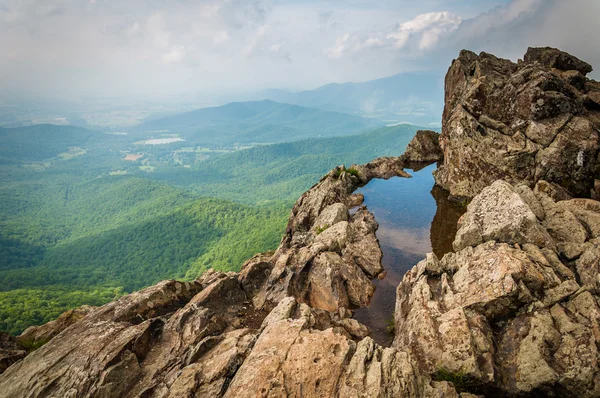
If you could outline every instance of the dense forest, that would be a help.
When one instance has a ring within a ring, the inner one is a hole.
[[[202,146],[179,142],[162,145],[144,145],[139,143],[139,132],[115,135],[69,126],[40,125],[0,131],[0,329],[17,335],[28,326],[48,322],[66,310],[83,304],[100,305],[125,294],[168,278],[194,279],[207,269],[238,270],[245,259],[256,253],[276,248],[282,235],[289,211],[294,201],[326,172],[339,164],[363,163],[379,156],[400,155],[417,128],[406,125],[377,128],[358,135],[300,140],[285,143],[244,146]],[[266,132],[272,128],[267,117],[263,126]]]

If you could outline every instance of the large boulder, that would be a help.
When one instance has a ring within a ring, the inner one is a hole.
[[[404,153],[401,157],[402,160],[408,163],[431,163],[443,160],[443,153],[440,147],[439,142],[440,133],[428,130],[418,130],[414,138],[409,143]]]
[[[549,68],[555,68],[564,71],[576,71],[585,76],[593,70],[591,65],[567,53],[551,47],[544,47],[542,48],[529,48],[524,57],[524,62],[529,64],[537,62]]]
[[[527,198],[531,203],[538,203],[533,196],[533,192],[526,187],[521,187],[521,191],[529,194],[521,194],[507,182],[498,180],[478,194],[469,205],[467,211],[459,221],[459,228],[453,246],[457,251],[469,246],[474,246],[492,240],[497,240],[512,244],[520,244],[531,243],[541,247],[554,247],[554,241],[527,202]]]
[[[436,174],[436,182],[455,196],[473,197],[485,187],[498,179],[525,183],[532,187],[540,178],[561,186],[577,197],[596,196],[595,185],[600,176],[599,152],[600,108],[594,100],[600,93],[600,85],[584,76],[592,69],[588,64],[566,53],[551,48],[529,48],[524,62],[516,63],[485,53],[477,54],[463,50],[448,71],[445,82],[446,90],[440,142],[444,155],[444,162]]]

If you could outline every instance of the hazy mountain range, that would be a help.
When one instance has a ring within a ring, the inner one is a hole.
[[[285,103],[311,107],[329,111],[349,113],[379,119],[390,123],[408,123],[425,126],[440,125],[441,115],[443,108],[443,77],[437,74],[417,73],[401,73],[392,76],[375,80],[359,83],[328,84],[312,90],[293,92],[276,89],[262,91],[257,97]]]
[[[38,124],[66,124],[115,131],[141,124],[143,129],[155,129],[151,123],[160,119],[163,124],[175,120],[168,117],[189,113],[180,120],[189,123],[189,117],[209,121],[216,116],[225,118],[220,121],[240,122],[241,118],[259,116],[266,104],[255,104],[241,105],[240,102],[251,102],[267,100],[326,111],[344,113],[378,120],[380,124],[408,123],[423,126],[439,126],[443,103],[443,79],[441,74],[427,73],[401,73],[393,76],[365,82],[353,83],[332,83],[311,90],[297,91],[274,89],[248,93],[215,94],[205,93],[177,97],[136,99],[118,98],[101,98],[82,101],[68,101],[41,99],[16,99],[0,101],[0,127],[15,127]],[[216,108],[226,106],[222,109],[195,113],[192,111],[207,108]],[[240,116],[229,118],[226,113],[232,115],[234,111],[240,111]],[[289,118],[288,126],[295,119]],[[270,111],[282,112],[281,108]],[[311,116],[306,111],[303,116]]]
[[[156,134],[176,133],[188,141],[206,144],[256,143],[269,143],[291,141],[308,138],[337,136],[357,133],[366,129],[383,125],[383,121],[344,113],[325,111],[313,108],[265,100],[261,101],[236,102],[217,107],[210,107],[147,121],[133,128],[132,133],[151,135]]]

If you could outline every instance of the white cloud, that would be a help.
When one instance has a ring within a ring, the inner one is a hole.
[[[134,36],[140,33],[140,24],[136,21],[128,27],[126,33],[130,36]]]
[[[181,62],[184,58],[186,53],[185,51],[185,47],[181,46],[173,46],[169,51],[165,52],[162,56],[162,62],[165,64],[176,64]]]
[[[337,38],[334,45],[324,50],[325,54],[331,59],[339,59],[346,55],[351,55],[366,50],[370,50],[379,48],[399,50],[408,49],[426,50],[434,47],[442,37],[446,36],[456,30],[460,25],[462,21],[460,17],[449,12],[444,11],[421,14],[413,19],[398,25],[390,32],[383,31],[365,34],[359,33],[351,34],[347,32]]]
[[[292,61],[292,58],[290,53],[287,49],[286,44],[285,42],[277,42],[279,43],[274,43],[270,45],[269,50],[270,54],[275,57],[280,57],[290,62]]]
[[[522,56],[528,46],[550,45],[565,49],[600,68],[600,41],[592,39],[600,35],[597,17],[600,13],[600,1],[584,0],[426,0],[422,1],[396,0],[388,2],[361,0],[346,2],[327,1],[223,0],[139,0],[117,1],[48,0],[41,3],[35,0],[0,0],[0,92],[44,92],[54,96],[60,89],[80,94],[104,93],[109,95],[134,92],[174,93],[189,90],[203,91],[207,86],[308,88],[334,81],[364,81],[400,72],[437,68],[442,73],[462,48],[489,52],[512,59]]]
[[[223,30],[216,33],[213,37],[213,45],[218,46],[222,45],[228,41],[229,41],[230,37],[229,33],[227,31]]]
[[[420,49],[428,49],[434,47],[441,37],[449,34],[457,29],[463,20],[458,16],[446,11],[441,12],[433,12],[419,15],[415,18],[407,22],[401,24],[396,31],[388,34],[387,38],[393,40],[393,44],[396,49],[401,49],[411,44],[415,44]]]
[[[349,47],[350,33],[346,33],[341,36],[337,38],[335,43],[333,47],[325,49],[324,53],[331,59],[336,59],[341,58]]]
[[[242,54],[247,57],[254,55],[262,42],[264,37],[268,31],[269,27],[264,25],[258,28],[248,44],[243,48]]]

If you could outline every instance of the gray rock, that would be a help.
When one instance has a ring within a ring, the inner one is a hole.
[[[594,184],[600,170],[597,156],[600,145],[598,134],[600,127],[600,108],[589,99],[599,92],[597,83],[584,77],[591,69],[590,65],[566,53],[550,48],[530,48],[525,56],[525,61],[517,64],[485,53],[475,54],[464,50],[453,62],[446,76],[446,91],[440,145],[444,154],[444,161],[435,174],[437,184],[449,191],[454,196],[472,198],[497,179],[504,179],[510,182],[522,182],[531,187],[540,179],[562,187],[575,196],[588,197],[595,192]]]
[[[585,76],[593,70],[591,65],[567,53],[551,47],[535,48],[529,47],[524,57],[525,63],[531,63],[538,62],[545,66],[565,71],[577,71]]]
[[[539,247],[553,247],[554,243],[551,237],[539,222],[538,218],[518,192],[509,184],[499,179],[480,193],[468,206],[467,211],[461,218],[459,222],[459,228],[454,243],[454,250],[460,250],[469,246],[475,246],[484,242],[492,240],[514,244],[520,244],[531,243]],[[507,207],[511,211],[506,211]]]
[[[443,160],[443,153],[439,144],[439,138],[440,134],[429,130],[418,130],[414,138],[409,143],[404,154],[400,157],[404,162],[411,163],[431,163]]]

